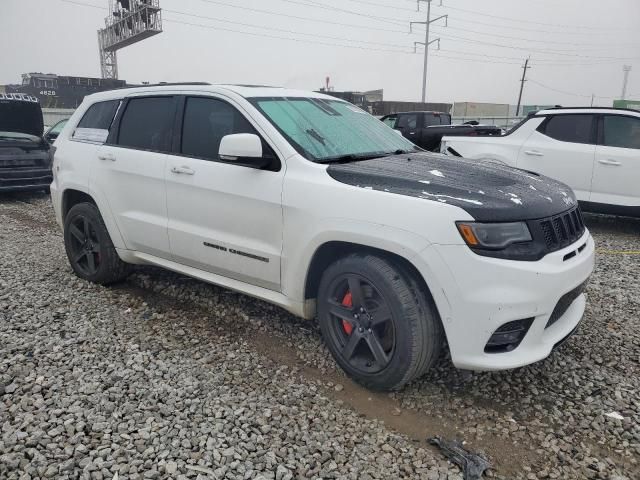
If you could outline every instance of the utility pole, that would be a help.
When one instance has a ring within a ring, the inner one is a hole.
[[[624,75],[622,91],[621,99],[624,100],[626,99],[626,93],[628,81],[629,74],[632,68],[631,65],[624,65],[623,68]]]
[[[445,26],[448,26],[448,15],[443,15],[431,20],[431,4],[432,0],[417,0],[417,8],[420,12],[420,2],[427,2],[427,20],[424,22],[410,22],[410,33],[412,33],[413,25],[416,24],[424,24],[426,28],[425,41],[423,42],[414,42],[414,52],[417,52],[416,45],[424,45],[424,65],[423,70],[422,93],[422,103],[425,103],[426,99],[426,91],[428,67],[428,54],[430,45],[436,42],[438,43],[438,49],[440,49],[440,38],[430,40],[430,25],[435,22],[441,19],[445,19]],[[440,4],[442,7],[442,2]]]
[[[592,108],[594,104],[595,94],[592,94],[591,99],[591,106]]]
[[[530,58],[527,58],[523,67],[523,73],[521,81],[520,90],[518,99],[516,112],[516,116],[519,116],[519,114],[521,103],[524,85],[526,81],[526,73],[529,68],[532,68],[528,66],[528,65]]]

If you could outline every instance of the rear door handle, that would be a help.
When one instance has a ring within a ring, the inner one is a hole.
[[[99,160],[106,161],[110,161],[115,162],[116,160],[115,156],[109,153],[107,153],[98,156]]]
[[[196,171],[186,166],[182,166],[180,167],[173,167],[171,168],[171,172],[177,174],[194,175]]]
[[[598,162],[604,165],[616,166],[620,166],[621,164],[621,162],[610,159],[599,159]]]
[[[532,150],[527,150],[523,152],[527,155],[534,156],[540,156],[538,157],[544,156],[544,153],[538,151]]]

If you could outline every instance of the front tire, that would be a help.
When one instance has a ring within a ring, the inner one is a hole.
[[[64,235],[65,249],[71,266],[77,276],[91,282],[105,285],[123,280],[130,273],[130,266],[120,259],[111,240],[103,220],[97,207],[91,203],[79,203],[71,208],[65,217],[64,226]]]
[[[326,343],[336,361],[351,378],[366,387],[375,390],[398,390],[410,381],[422,375],[438,359],[443,341],[443,334],[438,315],[429,293],[425,292],[413,275],[383,258],[368,254],[353,254],[335,262],[323,273],[318,292],[318,314],[320,327]]]

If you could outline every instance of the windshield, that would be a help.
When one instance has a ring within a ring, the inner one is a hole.
[[[59,135],[60,131],[61,132],[68,121],[68,119],[64,119],[55,124],[48,132],[49,135],[53,134],[55,135]]]
[[[379,120],[360,109],[344,101],[315,98],[293,98],[271,97],[269,98],[255,98],[250,100],[287,139],[301,155],[310,160],[322,163],[338,160],[373,157],[421,150]]]

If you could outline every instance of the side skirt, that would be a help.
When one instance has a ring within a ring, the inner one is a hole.
[[[312,318],[311,312],[312,308],[305,302],[296,302],[281,293],[275,291],[252,285],[233,279],[201,270],[165,259],[144,253],[129,250],[117,249],[120,258],[125,262],[135,264],[146,264],[158,266],[179,273],[222,287],[263,300],[278,306],[297,316],[305,318]]]

